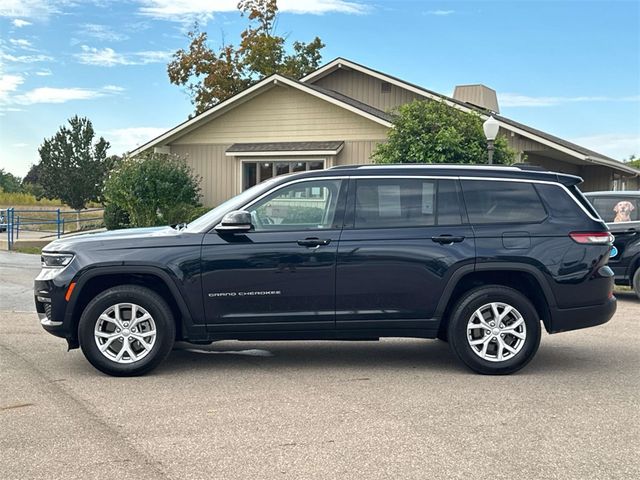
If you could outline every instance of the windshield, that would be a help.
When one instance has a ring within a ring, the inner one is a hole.
[[[281,177],[267,180],[250,188],[236,196],[224,202],[200,217],[189,223],[186,228],[187,231],[203,233],[207,231],[221,220],[222,216],[227,213],[241,207],[253,198],[268,190],[276,181],[281,179]]]

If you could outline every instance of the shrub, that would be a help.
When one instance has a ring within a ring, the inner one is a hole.
[[[372,156],[378,163],[441,163],[486,164],[488,160],[487,142],[483,132],[483,121],[479,114],[463,112],[442,102],[426,100],[416,100],[398,108],[394,114],[394,128],[389,130],[387,143],[380,144]],[[508,146],[506,139],[501,135],[495,141],[494,162],[500,164],[513,163],[514,153]]]
[[[104,194],[106,203],[119,208],[128,214],[130,226],[142,227],[180,223],[186,220],[193,208],[199,207],[200,180],[179,156],[172,155],[148,153],[136,157],[124,159],[111,173],[106,183]]]
[[[130,222],[129,217],[127,212],[116,204],[110,203],[105,205],[104,210],[104,221],[105,227],[109,230],[128,228]]]

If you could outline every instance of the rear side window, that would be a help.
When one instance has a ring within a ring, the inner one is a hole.
[[[462,185],[466,207],[470,222],[476,224],[505,223],[536,223],[545,219],[547,214],[532,183],[522,182],[471,180],[463,180]]]
[[[640,199],[629,196],[607,196],[603,197],[590,197],[591,202],[603,220],[608,223],[618,223],[631,222],[640,220]]]
[[[419,179],[399,179],[388,178],[384,179],[363,179],[356,182],[355,228],[364,228],[411,227],[442,225],[458,225],[462,223],[459,199],[455,181],[451,180]]]

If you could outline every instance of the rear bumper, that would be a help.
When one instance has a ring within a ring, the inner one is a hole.
[[[617,299],[613,296],[603,304],[592,306],[575,308],[559,309],[552,309],[549,333],[556,333],[580,329],[600,325],[606,323],[612,318],[616,311],[617,307]]]

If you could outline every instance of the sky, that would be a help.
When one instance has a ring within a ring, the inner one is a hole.
[[[640,0],[523,1],[281,0],[276,32],[294,40],[309,41],[318,35],[324,42],[323,63],[341,56],[449,96],[457,84],[482,83],[496,90],[502,115],[621,160],[640,153]],[[209,36],[211,46],[216,50],[224,42],[234,44],[247,23],[236,10],[237,0],[0,0],[0,168],[22,177],[39,158],[38,147],[74,114],[90,118],[96,131],[111,143],[110,155],[125,153],[186,119],[193,109],[185,90],[169,83],[165,68],[173,52],[188,45],[185,34],[196,19]]]

